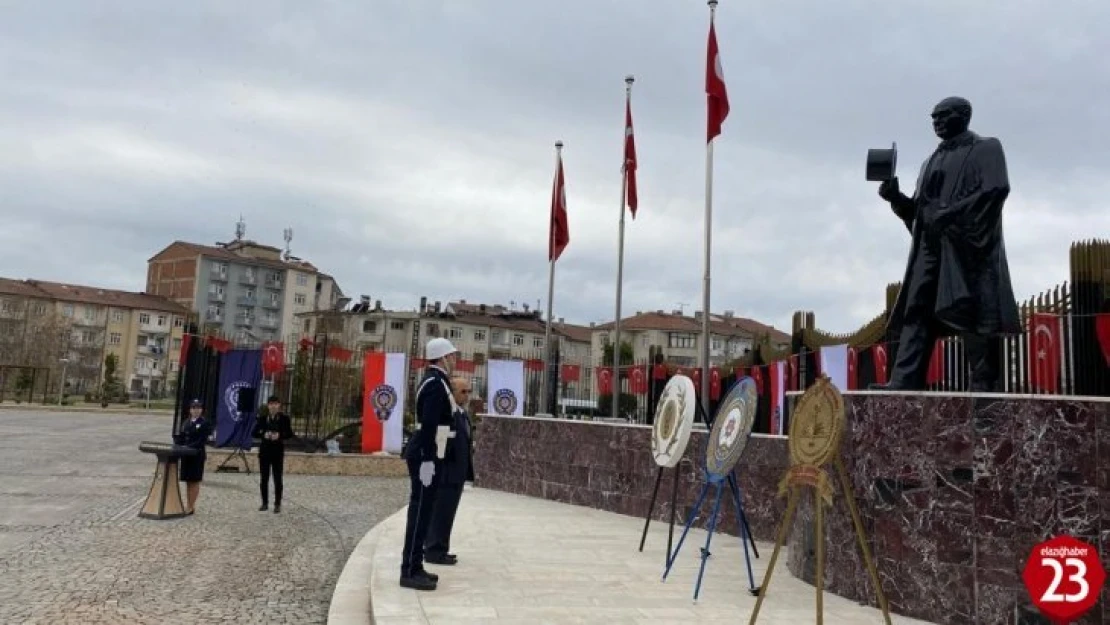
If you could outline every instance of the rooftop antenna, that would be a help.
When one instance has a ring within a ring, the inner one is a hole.
[[[283,232],[284,239],[286,246],[285,245],[284,259],[289,260],[291,256],[291,243],[293,236],[293,229],[290,227],[286,227]]]
[[[240,219],[236,224],[235,233],[235,237],[236,241],[241,241],[245,235],[246,231],[246,224],[241,214]]]
[[[680,315],[684,316],[684,307],[689,304],[687,304],[682,302],[675,303],[678,307]]]

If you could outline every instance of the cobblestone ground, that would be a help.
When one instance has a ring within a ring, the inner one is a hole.
[[[154,457],[136,450],[140,440],[167,440],[171,418],[160,416],[27,412],[0,409],[0,623],[298,623],[325,623],[333,586],[351,550],[366,531],[406,503],[407,480],[356,477],[286,476],[282,513],[260,512],[257,475],[206,473],[195,516],[159,522],[136,517],[153,473]]]

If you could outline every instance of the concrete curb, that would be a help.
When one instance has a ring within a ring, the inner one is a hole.
[[[158,408],[147,409],[143,408],[102,408],[98,406],[61,406],[53,405],[2,403],[0,407],[0,411],[11,410],[57,412],[72,412],[109,415],[113,414],[162,416],[174,414],[172,409]]]
[[[398,517],[407,515],[407,506],[382,521],[365,534],[347,560],[335,586],[329,608],[327,625],[374,625],[371,593],[372,581],[375,572],[373,564],[376,550],[380,537],[391,521]]]

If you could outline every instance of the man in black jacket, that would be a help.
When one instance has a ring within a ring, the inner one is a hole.
[[[415,409],[418,428],[409,441],[405,454],[412,487],[409,501],[400,580],[400,586],[420,590],[434,590],[439,577],[424,570],[424,545],[434,506],[439,473],[443,456],[437,451],[437,433],[441,425],[450,430],[454,422],[449,374],[454,368],[457,350],[446,338],[434,338],[426,345],[425,356],[429,363],[424,376],[416,392]]]
[[[436,495],[434,508],[425,546],[425,561],[432,564],[455,565],[458,557],[450,553],[450,536],[465,482],[474,480],[472,461],[472,425],[466,409],[471,396],[471,383],[462,376],[456,376],[451,379],[455,403],[454,412],[453,438],[449,440]]]
[[[280,399],[274,394],[268,398],[267,406],[268,410],[266,414],[260,415],[252,435],[260,440],[258,456],[261,476],[260,489],[262,502],[259,511],[265,511],[268,507],[268,489],[271,471],[273,475],[274,489],[274,513],[280,513],[283,490],[284,441],[294,437],[289,416],[280,411],[281,406]]]

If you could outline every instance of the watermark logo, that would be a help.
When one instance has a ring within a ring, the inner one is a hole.
[[[1073,622],[1093,608],[1099,600],[1106,576],[1097,549],[1088,543],[1067,535],[1060,535],[1033,547],[1024,568],[1023,578],[1032,602],[1044,616],[1060,624]]]

